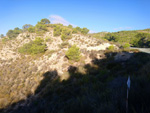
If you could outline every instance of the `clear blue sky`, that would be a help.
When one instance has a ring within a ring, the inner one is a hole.
[[[112,32],[120,30],[124,30],[141,29],[150,28],[150,0],[0,0],[0,34],[5,34],[9,29],[13,29],[16,27],[23,28],[21,27],[25,24],[30,24],[34,25],[43,18],[48,18],[53,15],[57,15],[60,16],[70,23],[81,27],[86,27],[93,31],[97,32],[106,31]]]

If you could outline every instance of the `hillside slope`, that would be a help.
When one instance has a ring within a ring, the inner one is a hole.
[[[149,107],[150,91],[149,92],[150,84],[149,68],[150,66],[150,55],[138,52],[137,50],[121,49],[117,46],[101,39],[94,38],[89,35],[83,34],[79,32],[70,34],[70,31],[62,30],[50,24],[45,32],[39,33],[40,32],[30,33],[27,31],[19,33],[16,38],[9,39],[7,36],[5,39],[0,40],[0,105],[0,112],[3,113],[98,113],[102,112],[107,113],[125,113],[126,91],[126,81],[128,76],[131,76],[132,85],[129,96],[129,112],[143,113],[149,113],[150,109]],[[56,36],[56,30],[61,31],[58,36]],[[65,37],[62,33],[67,34]],[[78,58],[75,60],[71,58]]]
[[[103,32],[91,34],[94,37],[100,39],[104,39],[110,41],[115,42],[122,46],[124,46],[126,44],[130,44],[130,46],[137,47],[143,47],[141,48],[146,47],[146,48],[150,47],[150,29],[145,29],[143,30],[139,30],[125,31],[111,32],[113,33],[107,32]]]
[[[38,36],[34,33],[20,33],[15,39],[9,40],[5,43],[2,44],[2,47],[0,51],[0,87],[1,91],[0,92],[0,107],[2,108],[13,103],[23,99],[26,99],[28,94],[34,94],[35,90],[43,78],[42,74],[52,70],[57,70],[57,71],[59,75],[62,79],[66,79],[68,75],[66,74],[70,65],[72,64],[74,66],[78,66],[82,65],[86,63],[90,63],[92,59],[90,56],[91,53],[95,51],[95,53],[102,50],[106,50],[111,44],[107,43],[104,43],[94,38],[89,38],[86,36],[79,34],[74,34],[72,35],[72,39],[68,40],[66,48],[61,45],[64,43],[59,35],[58,37],[53,36],[53,30],[50,30],[42,35],[41,37],[45,40],[47,47],[47,51],[44,53],[38,54],[36,55],[22,54],[18,52],[18,48],[22,47],[25,44],[30,42],[31,41],[36,40],[34,39]],[[76,44],[79,48],[80,46],[81,55],[81,59],[84,59],[84,61],[76,62],[72,62],[68,61],[65,55],[66,51],[68,50],[69,46],[73,45]],[[99,58],[100,53],[96,55]],[[48,40],[46,39],[49,38]]]

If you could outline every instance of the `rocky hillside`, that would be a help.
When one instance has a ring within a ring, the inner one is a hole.
[[[45,64],[46,63],[51,63],[51,66],[50,65],[49,69],[56,69],[60,70],[61,74],[63,72],[62,65],[69,62],[67,60],[66,63],[63,59],[65,58],[65,53],[68,49],[70,47],[73,45],[77,45],[79,47],[82,54],[81,56],[83,57],[87,57],[85,59],[86,63],[89,63],[91,59],[90,60],[89,56],[85,54],[88,53],[86,54],[90,53],[92,51],[96,51],[96,52],[104,50],[106,50],[111,44],[107,42],[102,42],[102,40],[100,40],[90,37],[79,34],[73,34],[71,39],[66,42],[62,41],[61,37],[59,36],[57,37],[53,36],[53,30],[49,30],[51,31],[45,33],[41,38],[45,40],[47,47],[47,51],[37,59],[32,61],[37,67],[38,65],[38,69],[40,72],[42,68],[42,64],[41,63]],[[31,41],[35,40],[36,37],[39,37],[34,33],[22,33],[18,35],[16,39],[10,40],[3,44],[2,42],[0,53],[0,60],[4,63],[1,63],[1,66],[5,66],[7,64],[12,64],[10,63],[15,62],[18,60],[22,59],[22,57],[23,57],[27,58],[33,56],[31,55],[25,55],[18,52],[18,48],[23,46],[25,44],[30,42]],[[28,62],[30,66],[32,63]],[[53,63],[55,63],[53,67],[52,65]],[[58,66],[57,64],[58,61]],[[66,43],[66,47],[65,45]],[[63,63],[61,64],[59,63]],[[116,48],[117,50],[117,47]]]
[[[61,78],[62,80],[67,78],[68,75],[67,72],[70,65],[79,67],[77,66],[83,65],[89,63],[91,63],[92,57],[90,57],[96,53],[98,53],[93,57],[97,57],[99,60],[102,56],[103,59],[103,53],[99,51],[101,51],[106,50],[111,44],[104,42],[94,38],[79,34],[73,34],[71,40],[70,38],[67,42],[62,40],[60,36],[57,36],[57,37],[53,35],[53,30],[49,30],[49,31],[44,33],[43,36],[40,36],[45,42],[47,46],[47,50],[43,53],[34,55],[27,54],[23,54],[18,52],[18,48],[19,48],[28,43],[35,40],[35,38],[39,36],[35,33],[21,33],[14,39],[6,41],[8,42],[3,43],[1,40],[0,59],[0,108],[2,108],[20,100],[25,99],[26,99],[28,94],[34,94],[35,90],[43,78],[42,74],[47,72],[48,71],[57,70],[58,74]],[[78,62],[69,61],[66,57],[65,53],[67,52],[69,47],[70,47],[75,44],[75,45],[80,48],[81,56],[80,61]]]
[[[60,25],[55,25],[49,24],[43,27],[40,23],[40,30],[39,29],[38,25],[29,27],[28,30],[22,31],[18,28],[14,29],[14,35],[8,33],[8,36],[0,40],[0,108],[0,112],[5,113],[77,113],[98,113],[102,112],[107,113],[125,113],[126,87],[126,81],[128,76],[131,76],[132,84],[131,91],[129,95],[129,111],[137,113],[149,113],[150,109],[149,108],[150,91],[146,89],[150,88],[149,70],[150,58],[149,54],[140,53],[136,50],[131,50],[128,48],[121,49],[116,45],[98,38],[95,38],[87,34],[88,30],[85,28],[82,29],[78,27],[74,28],[67,27]],[[44,32],[41,28],[44,28]]]

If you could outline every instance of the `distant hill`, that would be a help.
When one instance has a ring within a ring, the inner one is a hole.
[[[122,45],[122,46],[127,43],[131,45],[129,46],[138,47],[148,47],[146,48],[150,47],[150,29],[143,29],[145,30],[141,30],[125,31],[121,31],[109,33],[110,32],[103,32],[92,34],[92,36],[97,38],[104,39],[109,41],[116,42]]]

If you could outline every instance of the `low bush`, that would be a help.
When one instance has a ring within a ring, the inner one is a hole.
[[[13,30],[9,30],[6,35],[10,38],[10,39],[15,38],[23,31],[17,27],[18,28],[16,28]]]
[[[72,25],[68,25],[68,28],[72,29],[74,27]]]
[[[31,27],[34,27],[30,24],[25,24],[25,26],[24,24],[22,28],[23,32],[29,31],[27,30]]]
[[[115,47],[112,45],[107,48],[109,49],[107,50],[114,51]]]
[[[28,28],[28,32],[33,33],[35,32],[35,27],[32,27],[32,26]]]
[[[88,34],[89,30],[90,29],[84,28],[81,30],[81,33],[85,35],[86,34]]]
[[[125,43],[123,46],[124,50],[125,49],[130,47],[130,44],[129,43]]]
[[[70,48],[69,49],[66,53],[66,57],[70,60],[77,61],[79,61],[80,57],[80,53],[79,48],[75,45],[74,45]]]
[[[50,20],[46,18],[42,19],[41,19],[40,23],[41,21],[41,24],[50,24]]]
[[[82,29],[80,27],[76,27],[75,29],[74,27],[72,32],[73,34],[80,33]]]
[[[43,24],[42,22],[38,22],[35,27],[35,32],[40,35],[44,35],[42,34],[45,33],[47,30],[48,32],[47,25]]]
[[[72,38],[72,31],[68,29],[63,29],[61,35],[61,39],[64,41]]]
[[[74,34],[78,33],[77,29],[75,28],[74,27],[72,33]]]
[[[54,36],[60,36],[61,34],[61,32],[62,30],[60,26],[56,26],[54,29]]]
[[[35,39],[35,40],[22,46],[23,47],[19,48],[19,52],[22,53],[32,54],[36,54],[40,53],[45,52],[46,48],[46,43],[45,45],[44,40],[38,37]]]

